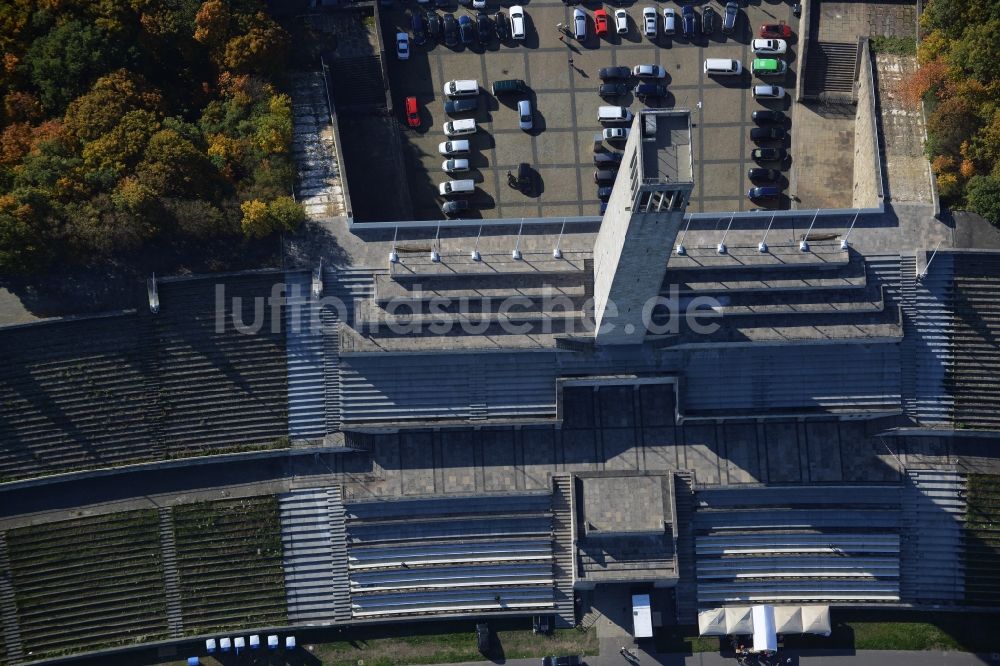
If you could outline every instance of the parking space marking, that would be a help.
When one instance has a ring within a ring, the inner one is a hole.
[[[739,211],[745,210],[745,197],[742,196],[743,178],[746,171],[746,147],[747,135],[746,128],[748,120],[747,117],[747,98],[749,93],[746,89],[741,89],[740,131],[739,156],[740,171],[736,180],[737,197],[739,195]],[[746,62],[749,48],[748,44],[744,44],[741,50],[741,62]],[[753,84],[751,77],[751,90]]]
[[[539,168],[539,159],[537,141],[537,131],[533,129],[530,135],[531,139],[532,163],[532,168],[536,170]],[[533,90],[531,80],[531,70],[528,58],[528,52],[523,53],[523,59],[525,70],[525,81],[530,91]],[[538,216],[541,217],[543,216],[540,198],[536,198]],[[533,114],[537,114],[537,96],[536,96],[533,110]]]
[[[576,84],[575,80],[576,74],[571,62],[572,56],[567,54],[567,74],[569,78],[570,108],[571,123],[574,130],[578,129],[576,102]],[[573,145],[574,147],[574,154],[577,164],[575,169],[578,201],[578,215],[584,215],[582,170],[580,162],[580,150],[579,141],[574,137]],[[563,25],[570,25],[569,8],[567,4],[564,10]]]
[[[490,151],[492,155],[488,166],[492,166],[493,183],[494,187],[494,208],[496,209],[498,217],[502,217],[502,207],[500,201],[500,175],[499,170],[495,166],[498,161],[497,154],[497,146],[496,135],[497,129],[491,121],[490,124],[490,136],[493,137],[493,145]],[[489,90],[486,86],[488,81],[486,60],[485,56],[486,54],[485,50],[480,54],[481,74],[481,81],[487,96],[491,94]]]
[[[696,185],[699,191],[698,204],[699,212],[704,212],[704,190],[705,186],[704,171],[704,150],[705,140],[704,130],[702,126],[704,121],[704,71],[702,67],[697,67],[698,75],[698,101],[697,105],[698,113],[698,130],[697,128],[699,161],[698,168],[698,182]],[[698,50],[698,58],[696,62],[702,62],[704,59],[704,48],[699,41]]]

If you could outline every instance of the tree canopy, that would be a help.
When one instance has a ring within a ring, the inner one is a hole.
[[[11,0],[0,7],[0,272],[41,270],[54,260],[103,260],[159,239],[260,238],[276,231],[293,229],[303,218],[302,208],[290,197],[295,173],[290,155],[292,132],[291,98],[281,92],[277,79],[287,58],[289,35],[265,12],[262,0]]]
[[[921,25],[926,34],[918,49],[919,71],[911,83],[913,96],[926,102],[929,113],[927,151],[936,175],[941,196],[952,205],[966,205],[995,224],[1000,224],[1000,208],[997,204],[997,192],[1000,188],[1000,72],[995,65],[1000,59],[1000,18],[993,3],[976,0],[930,0],[923,11]]]

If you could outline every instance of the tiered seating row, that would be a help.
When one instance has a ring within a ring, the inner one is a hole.
[[[146,642],[168,637],[164,583],[160,549],[158,514],[150,509],[51,523],[11,530],[6,534],[22,641],[25,652],[38,657]]]
[[[174,525],[185,631],[192,633],[283,624],[287,617],[282,560],[282,545],[278,503],[275,495],[183,505],[174,508]]]

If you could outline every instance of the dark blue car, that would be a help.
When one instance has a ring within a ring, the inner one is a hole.
[[[424,45],[427,26],[423,13],[419,12],[414,12],[411,17],[411,27],[413,35],[413,41],[415,45]]]
[[[450,13],[446,13],[443,17],[442,22],[443,23],[442,28],[445,44],[450,47],[458,46],[458,34],[457,23],[454,15]]]
[[[682,8],[682,28],[684,36],[688,38],[693,37],[696,31],[696,13],[694,9],[691,5],[684,5]]]
[[[458,23],[461,44],[468,46],[472,44],[474,39],[474,32],[473,23],[470,17],[466,15],[459,16]]]

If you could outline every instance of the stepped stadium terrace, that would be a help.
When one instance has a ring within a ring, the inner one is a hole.
[[[758,602],[964,611],[996,609],[1000,566],[994,516],[997,483],[1000,253],[951,247],[949,232],[927,211],[894,203],[884,192],[880,165],[873,199],[850,209],[739,213],[723,219],[689,210],[697,179],[689,112],[657,109],[638,115],[605,215],[398,223],[359,223],[336,154],[322,168],[333,189],[303,194],[311,215],[306,231],[287,241],[285,270],[151,279],[146,298],[104,314],[0,327],[0,570],[0,662],[14,664],[143,645],[189,647],[210,637],[424,620],[551,616],[559,627],[575,626],[601,612],[609,590],[647,586],[665,623],[693,624],[698,610]],[[323,98],[304,76],[306,107]],[[315,154],[302,148],[299,168],[315,168]],[[334,121],[325,130],[329,149],[339,142]]]

